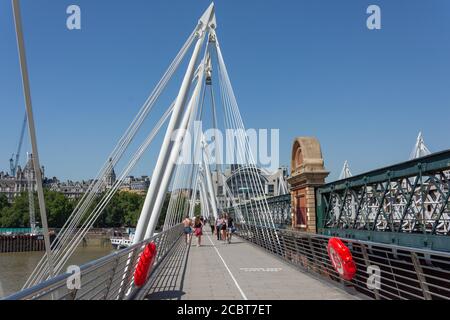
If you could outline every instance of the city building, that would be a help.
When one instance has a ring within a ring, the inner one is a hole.
[[[37,191],[36,182],[36,178],[33,161],[31,155],[27,163],[23,169],[19,165],[17,168],[16,175],[12,176],[9,174],[4,172],[0,172],[0,194],[4,194],[7,198],[9,202],[12,202],[15,197],[19,195],[23,192],[27,192],[31,187],[33,191]],[[41,169],[42,176],[44,176],[44,166]]]
[[[51,179],[44,179],[44,187],[52,191],[62,193],[69,199],[77,199],[83,196],[93,181],[93,180],[86,181],[76,182],[69,180],[65,182],[60,182],[55,176]]]
[[[135,193],[141,195],[146,195],[148,189],[150,184],[150,177],[146,176],[142,176],[138,178],[133,177],[135,176],[130,176],[126,178],[125,178],[120,188],[118,189],[122,192],[126,192]]]
[[[5,194],[9,202],[13,202],[14,198],[23,192],[27,192],[31,187],[34,193],[37,190],[36,181],[32,157],[30,156],[28,161],[23,169],[18,165],[15,176],[11,176],[8,172],[0,172],[0,194]],[[64,194],[68,199],[77,199],[83,196],[95,180],[94,179],[78,181],[69,180],[64,182],[55,177],[51,178],[46,178],[44,168],[42,166],[41,173],[42,171],[43,187],[46,189]],[[141,193],[145,193],[149,185],[149,178],[145,176],[137,179],[133,177],[126,178],[122,186],[123,190],[129,189],[130,192]],[[99,192],[105,192],[113,187],[117,180],[115,172],[112,163],[112,159],[110,159],[110,165],[107,170],[107,172],[103,179],[103,186]]]
[[[269,172],[264,169],[239,165],[231,165],[222,174],[215,171],[212,172],[213,180],[213,184],[217,198],[217,204],[219,208],[225,208],[233,206],[232,200],[237,204],[252,200],[257,200],[261,190],[266,197],[272,197],[290,193],[286,179],[288,175],[288,171],[287,167],[283,167],[273,172]]]

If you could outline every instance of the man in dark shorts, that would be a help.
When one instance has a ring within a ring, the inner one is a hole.
[[[223,222],[222,215],[219,215],[217,219],[216,220],[216,226],[217,240],[219,241],[221,240],[222,228]]]
[[[222,236],[221,238],[226,244],[227,238],[227,216],[225,213],[222,217],[221,222],[222,220],[221,227],[221,232]]]
[[[190,243],[190,239],[192,232],[192,231],[191,227],[192,223],[188,216],[187,215],[183,221],[184,230],[183,230],[185,237],[185,243],[188,244]]]
[[[229,215],[227,215],[227,237],[228,243],[231,243],[231,240],[232,236],[236,229],[235,228],[234,223],[234,219]]]

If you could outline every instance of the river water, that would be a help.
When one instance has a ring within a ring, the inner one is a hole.
[[[44,252],[28,252],[24,253],[0,253],[0,298],[5,297],[20,290],[30,274],[31,274],[38,262],[44,254]],[[81,265],[89,261],[105,256],[114,251],[112,246],[107,245],[105,246],[95,246],[79,247],[68,261],[67,266],[72,265]]]

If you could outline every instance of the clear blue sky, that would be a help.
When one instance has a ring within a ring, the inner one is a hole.
[[[316,136],[321,142],[327,168],[332,172],[330,180],[337,178],[345,159],[349,161],[354,174],[408,159],[419,130],[423,131],[427,145],[433,152],[450,148],[450,0],[399,0],[393,1],[337,0],[254,1],[220,0],[215,2],[219,34],[224,54],[246,126],[254,128],[281,128],[281,163],[289,164],[291,144],[295,136]],[[67,179],[86,179],[94,176],[194,26],[198,18],[210,2],[205,0],[21,0],[33,101],[42,163],[46,166],[47,175]],[[17,147],[24,107],[10,0],[0,0],[0,170],[8,170],[8,160]],[[66,30],[66,7],[71,4],[80,5],[82,12],[82,31]],[[371,4],[380,5],[382,12],[382,31],[369,31],[366,27],[366,8]],[[133,174],[150,174],[157,149],[153,148]],[[25,151],[29,150],[29,143],[25,143]]]

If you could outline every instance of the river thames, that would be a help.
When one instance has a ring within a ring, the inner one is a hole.
[[[0,298],[3,298],[12,294],[20,290],[30,274],[32,273],[39,260],[43,256],[44,252],[25,252],[23,253],[0,253]],[[114,251],[113,247],[109,244],[104,246],[93,246],[79,247],[74,254],[69,260],[66,266],[75,265],[81,265],[85,263],[102,257]]]

